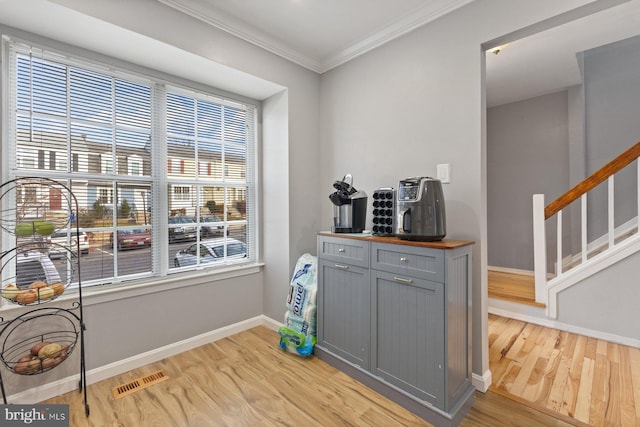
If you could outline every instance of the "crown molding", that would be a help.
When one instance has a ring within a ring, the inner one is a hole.
[[[322,73],[345,63],[359,56],[385,44],[424,25],[437,19],[465,5],[470,3],[475,0],[447,0],[437,4],[433,3],[419,8],[410,14],[390,25],[380,29],[369,36],[341,51],[337,53],[322,63]]]
[[[311,57],[301,52],[287,47],[283,42],[262,33],[232,17],[219,11],[207,10],[205,4],[192,0],[157,0],[157,1],[259,47],[319,74],[326,72],[413,30],[473,1],[475,0],[440,0],[416,9],[411,13],[390,25],[384,27],[326,59],[316,58]]]

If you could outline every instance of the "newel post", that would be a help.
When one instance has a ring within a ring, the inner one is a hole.
[[[545,209],[544,194],[535,194],[533,197],[533,232],[534,254],[535,298],[536,302],[547,304],[547,293],[546,289],[547,285],[546,273],[547,269],[546,244],[545,219]]]

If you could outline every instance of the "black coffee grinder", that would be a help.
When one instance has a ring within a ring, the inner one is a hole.
[[[365,192],[356,190],[353,186],[353,179],[351,174],[346,174],[341,181],[335,181],[333,186],[336,191],[329,196],[333,205],[334,216],[333,221],[332,232],[339,233],[362,233],[365,228],[367,204],[367,196]]]

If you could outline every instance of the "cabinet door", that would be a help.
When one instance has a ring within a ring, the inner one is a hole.
[[[442,408],[444,403],[445,352],[444,343],[444,284],[416,278],[372,270],[371,275],[372,299],[372,344],[371,371],[388,382],[433,405]]]
[[[347,264],[341,264],[320,259],[318,266],[318,291],[317,298],[318,302],[317,321],[318,345],[338,356],[365,369],[369,369],[370,339],[370,295],[369,270],[364,268]]]

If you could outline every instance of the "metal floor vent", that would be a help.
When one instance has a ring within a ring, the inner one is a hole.
[[[131,381],[127,383],[113,388],[112,392],[114,399],[118,399],[148,387],[155,384],[163,381],[169,379],[168,375],[163,371],[158,371],[154,373]]]

